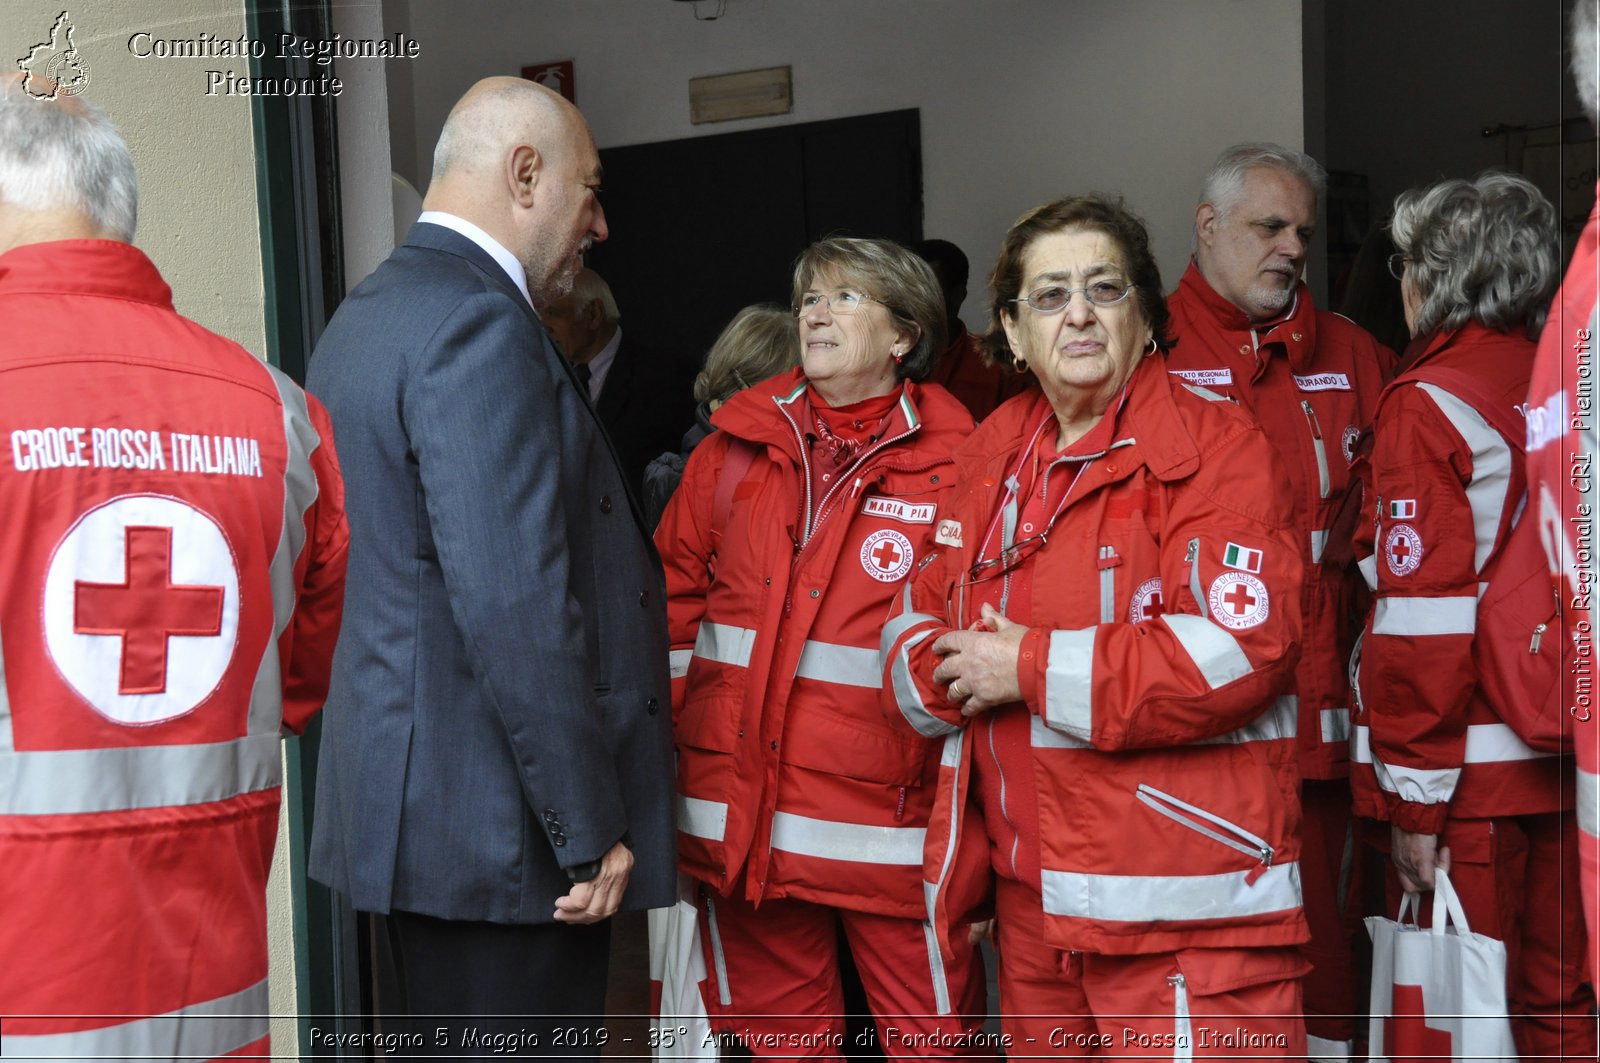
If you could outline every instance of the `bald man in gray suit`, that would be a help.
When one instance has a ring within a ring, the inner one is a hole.
[[[325,717],[310,871],[365,912],[383,913],[406,1013],[502,1017],[415,1022],[433,1051],[459,1055],[492,1034],[544,1033],[541,1052],[592,1056],[597,1044],[550,1044],[551,1030],[521,1016],[597,1016],[603,1008],[610,915],[675,901],[668,656],[660,564],[596,416],[533,309],[567,290],[587,246],[606,237],[597,152],[580,113],[556,94],[518,78],[492,78],[476,84],[453,108],[440,137],[423,214],[403,245],[343,302],[315,351],[307,384],[328,406],[345,471],[352,542],[346,612]]]

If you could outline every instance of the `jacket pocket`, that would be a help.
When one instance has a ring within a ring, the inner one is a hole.
[[[1257,864],[1246,874],[1246,882],[1252,884],[1271,867],[1275,853],[1274,847],[1264,839],[1241,826],[1202,808],[1142,783],[1137,786],[1136,796],[1142,803],[1184,827],[1256,860]]]
[[[733,753],[737,748],[739,736],[739,721],[742,698],[726,693],[699,694],[691,687],[685,706],[673,727],[674,741],[681,746],[723,753]]]
[[[887,725],[880,726],[824,709],[811,709],[800,720],[792,720],[785,739],[784,763],[829,774],[900,787],[913,787],[922,785],[930,752],[936,744],[919,736],[891,731]]]

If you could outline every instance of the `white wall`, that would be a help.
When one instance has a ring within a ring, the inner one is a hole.
[[[1024,210],[1068,191],[1119,190],[1150,223],[1165,282],[1174,286],[1188,258],[1194,199],[1201,173],[1222,147],[1243,139],[1271,139],[1298,146],[1302,137],[1300,5],[1282,0],[1121,0],[1114,4],[1053,0],[730,0],[718,21],[696,21],[692,12],[712,13],[718,0],[692,4],[660,0],[479,0],[470,11],[443,0],[387,0],[385,22],[390,31],[405,25],[421,44],[421,55],[409,70],[410,102],[391,71],[391,117],[395,146],[414,144],[415,156],[396,160],[396,169],[424,189],[432,146],[451,104],[475,79],[547,60],[574,59],[577,100],[602,148],[914,107],[921,109],[926,233],[960,244],[973,261],[976,294],[1011,221]],[[702,126],[690,124],[687,81],[696,76],[791,64],[795,106],[791,115]],[[966,303],[969,324],[982,320],[976,295]]]

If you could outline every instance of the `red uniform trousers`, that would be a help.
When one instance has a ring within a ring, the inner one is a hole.
[[[1352,1041],[1366,1032],[1358,1017],[1366,1011],[1367,1000],[1360,998],[1353,954],[1357,942],[1365,936],[1360,899],[1364,847],[1356,843],[1349,782],[1345,779],[1322,780],[1306,779],[1301,784],[1302,812],[1301,880],[1305,912],[1311,931],[1311,940],[1300,949],[1313,968],[1303,979],[1310,1058],[1337,1058],[1349,1055]]]
[[[1007,1052],[1014,1058],[1030,1056],[1072,1057],[1091,1056],[1169,1060],[1188,1052],[1193,1058],[1304,1058],[1307,1050],[1299,979],[1306,965],[1295,948],[1197,949],[1129,956],[1060,951],[1045,942],[1041,896],[1030,887],[1004,877],[997,882],[996,948],[1000,955],[999,981],[1002,1031],[1010,1037]]]
[[[937,1015],[932,966],[939,952],[925,921],[848,910],[790,898],[766,899],[756,908],[736,890],[734,897],[713,896],[701,889],[701,925],[708,976],[701,989],[713,1030],[736,1037],[757,1058],[841,1060],[845,1052],[842,990],[837,951],[838,927],[842,927],[875,1020],[880,1048],[887,1059],[968,1058],[995,1054],[974,1036],[981,1033],[983,970],[978,952],[967,943],[967,927],[956,928],[956,962],[944,970],[955,1014]]]
[[[1551,813],[1487,819],[1449,821],[1439,838],[1439,849],[1450,849],[1449,877],[1459,896],[1471,930],[1505,942],[1507,950],[1508,1000],[1516,1046],[1523,1059],[1596,1059],[1595,994],[1588,983],[1586,934],[1580,899],[1576,821],[1569,813]],[[1402,892],[1391,862],[1388,877],[1388,911],[1397,911]],[[1421,904],[1420,926],[1431,925],[1431,899]]]

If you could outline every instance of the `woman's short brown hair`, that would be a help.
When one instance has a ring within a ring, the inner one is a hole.
[[[899,326],[912,328],[917,334],[915,343],[896,368],[897,379],[925,380],[946,347],[945,311],[942,290],[930,266],[912,251],[890,240],[831,237],[810,245],[794,262],[792,298],[796,306],[816,275],[830,269],[846,280],[860,285],[865,294],[882,303]]]

